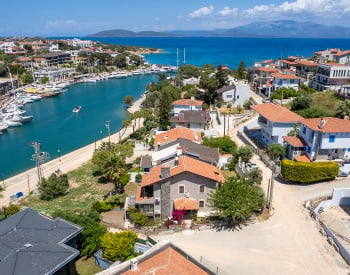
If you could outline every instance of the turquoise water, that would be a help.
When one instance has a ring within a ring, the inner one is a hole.
[[[41,101],[26,105],[27,113],[35,116],[32,122],[21,127],[10,129],[0,137],[0,180],[30,168],[34,167],[34,162],[30,160],[34,150],[30,145],[32,141],[41,141],[42,149],[50,154],[52,159],[58,156],[57,150],[64,154],[91,143],[100,138],[100,130],[103,137],[107,136],[107,130],[105,126],[105,121],[110,120],[111,133],[118,131],[121,127],[121,123],[125,118],[125,112],[122,101],[126,95],[132,95],[137,99],[144,91],[147,83],[159,80],[157,75],[145,75],[122,79],[115,79],[94,83],[84,83],[73,86],[65,93],[53,98],[48,98]],[[128,45],[139,45],[149,47],[162,48],[162,54],[146,55],[147,60],[151,63],[177,65],[177,48],[179,52],[179,65],[184,62],[184,49],[186,49],[185,63],[201,66],[208,63],[215,65],[222,64],[234,68],[238,66],[241,60],[245,60],[246,65],[251,65],[256,61],[261,61],[266,59],[284,57],[288,55],[312,56],[315,51],[328,48],[350,49],[350,39],[320,39],[232,38],[181,37],[177,38],[93,38],[101,42]],[[72,109],[78,105],[82,105],[82,110],[77,114],[72,114]]]
[[[132,95],[136,100],[144,92],[147,84],[152,81],[158,81],[158,75],[146,75],[142,76],[137,76],[121,79],[113,79],[92,83],[81,83],[70,87],[68,91],[56,97],[46,98],[36,102],[25,105],[25,110],[34,117],[32,122],[16,128],[10,128],[0,136],[0,150],[1,154],[0,163],[0,178],[6,178],[19,172],[34,167],[34,162],[30,159],[35,150],[30,146],[32,141],[40,141],[42,144],[42,150],[48,152],[52,158],[57,158],[59,149],[62,155],[88,144],[93,143],[95,139],[99,139],[108,135],[108,131],[105,125],[105,121],[110,121],[110,129],[111,133],[117,132],[121,127],[121,123],[126,117],[126,111],[123,105],[123,100],[126,95]],[[72,109],[77,105],[81,105],[83,109],[78,113],[72,113]]]

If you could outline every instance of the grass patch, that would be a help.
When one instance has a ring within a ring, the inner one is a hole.
[[[316,108],[321,110],[325,112],[326,116],[335,116],[336,112],[336,109],[340,102],[340,99],[336,98],[333,91],[329,91],[327,92],[321,92],[315,93],[311,95],[312,99],[311,108]]]
[[[103,270],[98,266],[95,263],[95,261],[93,257],[83,257],[76,261],[76,269],[78,274],[81,275],[92,275],[101,271]]]
[[[92,164],[89,163],[79,168],[68,173],[70,187],[66,195],[55,199],[51,201],[46,201],[40,200],[39,196],[31,195],[23,199],[21,203],[22,206],[27,206],[50,215],[57,210],[62,210],[64,211],[69,210],[74,211],[76,210],[83,211],[91,208],[92,203],[97,200],[101,200],[105,194],[114,189],[114,184],[111,183],[105,184],[98,183],[98,177],[93,176],[94,169]]]
[[[221,170],[223,177],[224,175],[225,180],[231,177],[236,177],[237,175],[234,171],[226,170]]]
[[[134,182],[129,182],[124,188],[125,193],[129,196],[132,195],[136,195],[136,192],[138,184]]]

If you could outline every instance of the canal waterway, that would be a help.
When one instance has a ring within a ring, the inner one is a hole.
[[[39,141],[42,145],[42,150],[49,153],[51,159],[56,158],[60,155],[62,155],[107,136],[108,136],[108,131],[106,127],[106,121],[110,121],[110,133],[117,132],[120,128],[127,115],[123,100],[126,95],[131,95],[137,100],[145,90],[148,83],[159,79],[158,75],[139,75],[120,79],[112,79],[91,83],[80,83],[69,87],[68,91],[56,97],[46,98],[36,102],[25,105],[26,115],[33,115],[33,121],[20,127],[10,128],[0,136],[0,181],[35,166],[35,163],[31,159],[35,149],[30,145],[34,141]],[[73,113],[72,110],[77,105],[83,106],[79,113]]]

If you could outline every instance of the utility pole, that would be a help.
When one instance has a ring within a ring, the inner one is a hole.
[[[38,178],[38,184],[40,185],[42,177],[41,162],[42,164],[45,160],[49,159],[49,154],[46,152],[41,152],[41,143],[36,141],[34,142],[32,142],[31,146],[35,148],[34,149],[35,153],[32,156],[32,160],[35,161],[37,170]]]
[[[111,142],[110,139],[110,121],[106,121],[106,124],[105,125],[108,131],[109,144]]]
[[[268,208],[271,209],[272,205],[273,196],[274,182],[274,171],[272,171],[271,181],[270,188],[268,196],[269,197],[268,204]]]

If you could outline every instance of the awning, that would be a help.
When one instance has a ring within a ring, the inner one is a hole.
[[[307,145],[307,144],[304,140],[303,138],[295,136],[283,136],[283,139],[289,144],[294,147],[306,147]]]
[[[198,210],[198,202],[196,199],[192,198],[182,198],[174,200],[174,208],[177,210]]]
[[[294,157],[295,161],[302,162],[310,162],[310,159],[305,155],[301,155],[303,156],[296,156]]]

